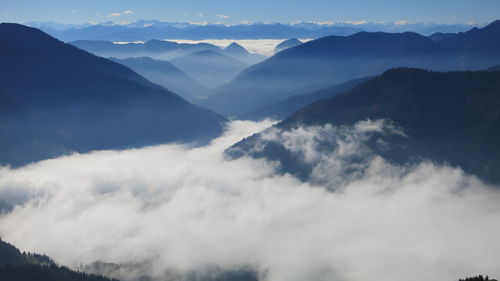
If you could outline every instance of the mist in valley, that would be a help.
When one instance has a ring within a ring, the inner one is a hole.
[[[492,275],[500,275],[497,262],[500,258],[500,247],[497,234],[500,230],[500,189],[488,185],[459,169],[426,161],[405,165],[392,164],[370,150],[366,143],[375,134],[401,134],[405,130],[383,120],[365,120],[348,127],[321,126],[303,127],[281,134],[269,130],[264,138],[278,141],[312,167],[311,181],[304,182],[290,175],[278,172],[279,163],[246,157],[231,159],[223,151],[241,139],[271,126],[275,121],[267,120],[261,122],[233,121],[228,124],[223,135],[204,146],[170,144],[120,151],[98,151],[86,154],[76,154],[39,162],[16,169],[5,167],[0,168],[0,197],[8,204],[0,217],[0,235],[23,250],[46,253],[60,263],[74,268],[91,270],[94,262],[111,263],[124,266],[107,268],[109,275],[126,280],[136,280],[147,275],[154,280],[189,280],[189,276],[206,278],[215,272],[251,271],[261,280],[366,280],[376,278],[387,280],[450,280],[485,272]],[[319,149],[324,136],[337,144],[329,153]]]

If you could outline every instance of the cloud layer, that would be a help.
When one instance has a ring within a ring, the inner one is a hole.
[[[24,250],[47,253],[61,263],[76,267],[99,260],[116,263],[149,262],[152,276],[162,276],[167,272],[188,272],[215,265],[227,270],[250,266],[263,273],[262,278],[270,281],[321,280],[452,280],[481,273],[499,277],[500,245],[498,238],[500,231],[500,192],[465,174],[460,170],[425,162],[410,166],[395,166],[364,150],[363,172],[339,181],[345,173],[343,156],[363,148],[363,137],[374,132],[398,133],[385,122],[362,122],[351,128],[320,127],[302,128],[274,138],[286,141],[289,149],[303,152],[303,156],[318,168],[314,174],[321,186],[301,182],[291,176],[275,174],[276,163],[246,158],[226,160],[222,151],[241,138],[269,126],[271,121],[259,123],[236,121],[230,124],[225,135],[206,146],[193,148],[185,145],[167,145],[122,151],[103,151],[45,161],[18,169],[1,168],[0,173],[0,198],[15,205],[13,210],[0,217],[0,235]],[[317,154],[318,133],[347,142],[328,153]]]

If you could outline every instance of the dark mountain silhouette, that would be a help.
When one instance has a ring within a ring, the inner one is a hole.
[[[438,71],[457,70],[480,70],[500,62],[500,33],[497,21],[481,29],[474,29],[437,42],[429,38],[411,32],[401,33],[361,32],[347,37],[331,36],[308,42],[281,52],[261,63],[248,68],[229,83],[220,88],[214,95],[203,103],[206,107],[227,115],[236,115],[251,111],[290,96],[320,89],[355,78],[372,76],[394,67],[415,67]]]
[[[239,60],[249,65],[250,65],[261,62],[268,57],[258,54],[254,54],[250,53],[243,47],[237,43],[233,42],[225,48],[223,53],[234,58]]]
[[[183,56],[190,53],[207,50],[218,51],[222,50],[217,46],[207,43],[187,44],[161,40],[152,39],[142,43],[127,43],[117,44],[110,41],[102,41],[80,40],[69,43],[79,48],[100,56],[107,57],[125,58],[134,57],[141,57],[146,56],[158,59],[169,60],[176,57]]]
[[[206,86],[212,88],[227,82],[233,78],[246,68],[246,64],[238,60],[218,52],[208,50],[206,51],[202,51],[189,54],[185,56],[176,58],[171,61],[175,65]]]
[[[443,43],[459,50],[463,53],[470,52],[474,54],[481,54],[488,53],[497,54],[500,43],[500,38],[493,35],[498,35],[500,32],[500,20],[496,20],[483,28],[479,28],[475,27],[470,30],[466,32],[462,32],[458,33],[454,36],[449,37],[445,39]]]
[[[487,69],[490,71],[500,71],[500,65],[496,65],[498,66],[494,66]]]
[[[117,281],[97,275],[89,274],[73,271],[66,267],[57,266],[48,256],[31,253],[22,253],[14,246],[5,242],[0,239],[0,280],[5,281]]]
[[[174,65],[166,61],[157,60],[147,57],[140,57],[136,58],[120,59],[111,58],[111,60],[124,65],[151,81],[165,87],[173,92],[190,101],[195,102],[205,97],[208,92],[208,88],[207,88]]]
[[[294,47],[299,45],[303,43],[299,40],[295,38],[291,38],[293,39],[289,39],[282,42],[275,47],[275,53],[277,53],[286,49]]]
[[[352,80],[330,87],[316,91],[312,93],[293,96],[283,100],[242,115],[243,118],[257,120],[269,117],[279,120],[286,118],[300,108],[322,99],[326,99],[345,92],[357,86],[361,83],[366,81],[371,78],[361,78]]]
[[[487,274],[484,278],[482,275],[477,275],[479,276],[469,277],[468,277],[464,279],[460,279],[457,281],[496,281],[496,279],[490,279],[488,275]]]
[[[285,130],[304,125],[319,125],[330,123],[336,126],[350,125],[363,120],[388,119],[404,129],[407,138],[385,139],[390,150],[375,150],[385,158],[399,163],[423,158],[462,167],[466,171],[491,182],[500,182],[499,170],[500,144],[500,73],[483,71],[473,72],[457,72],[439,73],[416,69],[394,69],[368,81],[345,93],[328,99],[319,101],[301,109],[277,125],[278,129]],[[303,178],[307,178],[307,171],[297,158],[291,157],[280,144],[268,142],[261,153],[249,152],[251,148],[260,137],[255,135],[229,148],[228,153],[234,156],[249,153],[256,157],[266,157],[281,160],[285,171],[297,174]]]
[[[216,114],[191,104],[160,86],[152,83],[126,67],[112,61],[92,55],[73,46],[59,41],[38,30],[20,25],[0,23],[0,53],[2,60],[0,67],[0,99],[7,104],[2,110],[1,117],[2,142],[9,144],[0,148],[1,164],[20,165],[73,151],[83,152],[99,149],[113,149],[157,144],[172,141],[206,141],[220,134],[224,119]]]
[[[428,37],[435,41],[439,41],[443,39],[452,37],[456,35],[456,33],[448,33],[436,32]]]

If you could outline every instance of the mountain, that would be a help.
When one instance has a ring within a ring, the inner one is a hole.
[[[357,86],[361,83],[366,81],[371,78],[362,78],[360,79],[355,79],[330,87],[316,91],[312,93],[293,96],[281,101],[272,104],[242,115],[244,119],[258,120],[270,117],[277,120],[282,120],[290,115],[300,108],[317,101],[335,96],[343,93]]]
[[[231,55],[240,56],[249,54],[247,50],[236,42],[233,42],[224,49],[226,54]]]
[[[494,64],[500,64],[500,20],[498,20],[481,29],[475,27],[469,31],[457,34],[453,36],[440,40],[439,44],[449,49],[457,52],[458,56],[460,56],[462,65],[468,69],[483,69]]]
[[[429,36],[429,38],[435,41],[439,41],[443,39],[452,37],[456,35],[456,33],[444,33],[438,32]]]
[[[1,240],[0,241],[0,280],[5,281],[89,281],[117,281],[97,275],[89,274],[73,271],[66,267],[57,266],[48,256],[29,253],[22,253],[15,247]]]
[[[237,43],[233,42],[225,48],[223,53],[234,58],[243,62],[249,65],[255,64],[260,62],[267,58],[266,57],[262,55],[249,53],[246,49]]]
[[[0,27],[0,54],[2,62],[0,66],[0,98],[3,104],[0,119],[3,146],[0,149],[1,164],[22,165],[30,162],[52,157],[73,151],[82,152],[101,149],[115,149],[157,144],[173,141],[206,141],[220,134],[225,119],[214,113],[189,103],[161,86],[152,83],[126,67],[112,61],[92,55],[73,46],[59,41],[36,29],[16,24],[2,23]]]
[[[248,68],[203,103],[207,107],[225,115],[239,115],[270,104],[294,95],[317,90],[352,79],[376,75],[394,67],[415,67],[438,71],[459,70],[479,70],[500,63],[500,32],[497,27],[498,23],[494,22],[482,29],[474,29],[437,42],[427,37],[411,32],[400,33],[362,32],[349,36],[330,36],[307,42],[298,46],[284,50],[263,62]]]
[[[293,39],[289,39],[282,42],[275,47],[275,53],[277,53],[286,49],[300,45],[303,43],[299,40],[295,38],[291,38]]]
[[[248,66],[245,63],[233,58],[215,51],[206,50],[189,54],[185,56],[176,58],[170,61],[175,65],[206,86],[210,88],[213,88],[229,81],[236,76],[240,72]]]
[[[202,98],[206,97],[209,89],[191,77],[174,65],[166,61],[157,60],[147,57],[137,57],[139,58],[116,59],[111,57],[111,60],[124,65],[151,81],[164,87],[179,95],[183,98],[189,100],[187,101],[195,102]]]
[[[500,65],[496,65],[498,66],[494,66],[487,69],[490,71],[500,71]]]
[[[220,47],[207,43],[188,44],[162,40],[157,40],[153,39],[145,42],[135,42],[116,43],[109,41],[78,40],[69,43],[79,48],[103,57],[110,57],[123,58],[148,56],[156,59],[167,60],[177,57],[186,55],[190,53],[207,50],[220,51]]]
[[[426,37],[413,33],[392,34],[388,33],[373,33],[362,32],[347,37],[331,36],[307,42],[298,46],[284,50],[261,63],[249,67],[229,83],[221,87],[208,99],[201,104],[215,111],[230,116],[243,114],[282,100],[291,96],[311,92],[356,78],[366,77],[378,74],[389,68],[399,66],[415,66],[426,67],[435,66],[442,68],[436,61],[445,60],[446,51],[440,49],[436,42]]]
[[[492,182],[500,182],[499,170],[500,144],[500,72],[479,71],[475,72],[431,72],[424,70],[403,68],[390,70],[379,76],[367,81],[347,92],[302,108],[276,126],[280,130],[285,132],[301,126],[332,124],[336,126],[349,126],[368,119],[373,120],[382,119],[391,120],[397,126],[401,127],[407,137],[399,136],[395,138],[387,137],[373,142],[373,150],[388,160],[405,163],[420,159],[429,159],[439,162],[445,162]],[[288,152],[281,144],[261,139],[259,135],[254,135],[228,149],[228,154],[235,157],[247,154],[257,157],[264,157],[281,161],[284,171],[297,174],[306,179],[311,168],[305,168],[302,162]],[[323,148],[331,151],[332,147],[326,146]],[[252,149],[258,144],[260,150]],[[378,148],[379,143],[387,144]]]
[[[231,25],[217,24],[203,24],[180,22],[167,22],[155,20],[140,20],[135,22],[116,24],[112,22],[105,22],[97,24],[67,25],[56,24],[51,22],[28,22],[30,26],[40,28],[55,37],[64,41],[87,40],[134,41],[145,41],[151,39],[176,39],[180,38],[193,40],[212,39],[278,39],[301,38],[318,38],[333,35],[350,35],[362,31],[378,32],[377,31],[394,33],[407,31],[416,32],[426,36],[437,32],[454,33],[465,31],[476,25],[466,24],[445,24],[425,23],[391,22],[376,23],[364,22],[301,22],[287,24],[277,23],[258,23]]]
[[[303,24],[299,25],[275,23],[267,24],[262,23],[246,24],[227,26],[223,24],[208,24],[204,25],[185,23],[170,23],[151,20],[147,21],[142,21],[125,25],[119,25],[111,23],[104,23],[90,26],[72,27],[63,30],[52,28],[52,26],[41,26],[44,31],[57,38],[64,41],[87,40],[130,41],[144,41],[152,39],[176,39],[180,38],[193,40],[214,39],[286,39],[295,37],[298,38],[318,38],[324,36],[333,34],[340,35],[347,35],[362,31],[359,27],[353,26],[342,26],[313,24]]]

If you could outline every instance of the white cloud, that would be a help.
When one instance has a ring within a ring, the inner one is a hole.
[[[252,24],[252,22],[248,20],[241,20],[240,23],[244,25],[248,25]]]
[[[222,14],[218,14],[215,16],[222,19],[226,19],[230,17],[229,16]]]
[[[201,12],[197,13],[198,16],[201,17],[205,14],[202,13]]]
[[[125,15],[132,15],[134,12],[130,10],[127,10],[122,13]]]
[[[200,22],[188,21],[189,24],[195,25],[199,25],[204,26],[209,24],[209,22],[205,21],[204,22]]]
[[[318,21],[314,22],[311,22],[319,25],[325,25],[330,26],[334,25],[334,22],[330,21]]]
[[[364,25],[368,23],[368,22],[363,20],[361,21],[345,21],[341,23],[344,23],[354,25]]]
[[[398,25],[406,25],[411,24],[411,22],[407,20],[398,20],[400,21],[396,21],[395,24]]]
[[[117,12],[115,12],[110,14],[106,17],[110,18],[113,17],[117,17],[121,16],[121,13]]]
[[[0,232],[3,238],[26,250],[47,253],[61,263],[73,266],[98,260],[120,263],[150,261],[151,273],[159,277],[166,271],[185,272],[216,264],[226,270],[249,265],[266,272],[265,281],[326,280],[361,281],[379,279],[391,281],[452,280],[480,273],[499,276],[500,245],[497,240],[500,233],[500,191],[491,188],[459,170],[426,162],[407,166],[396,166],[365,150],[363,142],[370,133],[396,133],[389,123],[378,121],[363,122],[352,128],[328,126],[301,128],[285,133],[276,132],[266,137],[282,141],[289,149],[304,155],[304,159],[316,165],[314,176],[326,181],[325,185],[313,186],[289,176],[274,174],[275,163],[247,158],[232,160],[225,159],[222,153],[224,149],[238,140],[270,125],[269,121],[262,123],[236,121],[231,123],[226,134],[208,145],[196,148],[175,144],[122,151],[103,151],[45,161],[18,169],[0,168],[0,198],[17,204],[13,211],[0,217]],[[347,156],[360,153],[366,158],[361,164],[363,172],[353,177],[344,177]],[[320,142],[326,139],[338,142],[338,147],[329,153],[316,153]],[[331,183],[338,191],[330,193]]]
[[[274,50],[276,46],[280,43],[284,41],[283,39],[249,39],[241,40],[219,39],[195,40],[173,40],[169,39],[169,41],[172,41],[180,43],[187,43],[194,44],[204,42],[216,45],[222,47],[226,47],[231,43],[235,42],[242,46],[246,49],[251,53],[256,53],[261,54],[265,56],[270,56],[274,54]],[[208,24],[208,22],[201,23],[197,23],[189,22],[195,24]]]

